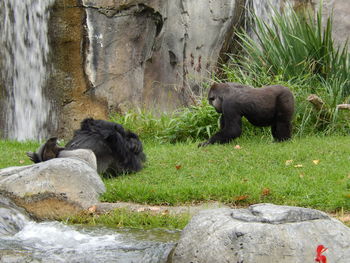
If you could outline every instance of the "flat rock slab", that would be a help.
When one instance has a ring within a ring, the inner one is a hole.
[[[339,221],[318,210],[287,206],[279,206],[271,204],[260,204],[251,206],[247,209],[221,209],[205,210],[196,215],[185,228],[173,255],[173,263],[187,262],[198,263],[224,262],[241,263],[297,263],[314,262],[317,245],[323,245],[329,249],[323,254],[328,258],[327,262],[348,263],[350,256],[350,229]]]

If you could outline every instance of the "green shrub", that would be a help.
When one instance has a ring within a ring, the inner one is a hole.
[[[167,126],[163,132],[163,138],[170,142],[189,141],[201,140],[210,137],[213,133],[217,131],[219,126],[219,115],[211,105],[206,100],[202,100],[198,105],[190,106],[189,108],[185,108],[175,113],[169,122]]]
[[[332,15],[328,19],[324,27],[322,16],[322,4],[317,13],[316,20],[312,17],[297,13],[292,9],[285,13],[274,12],[271,19],[271,24],[266,23],[256,15],[252,14],[256,38],[251,36],[245,32],[239,35],[242,44],[242,48],[244,55],[238,57],[238,61],[242,64],[244,70],[254,74],[259,79],[260,73],[263,76],[280,76],[287,81],[299,76],[308,76],[312,82],[313,78],[332,83],[335,79],[339,83],[345,83],[345,87],[344,92],[350,93],[350,69],[349,65],[350,59],[348,51],[347,43],[342,47],[336,47],[332,34]]]
[[[163,113],[158,116],[154,113],[141,111],[142,110],[128,112],[124,115],[118,115],[112,116],[111,120],[119,123],[139,134],[142,139],[156,139],[162,142],[169,142],[173,143],[183,141],[191,141],[202,140],[211,136],[214,132],[218,130],[218,125],[219,115],[212,106],[209,105],[206,99],[204,99],[198,102],[198,105],[194,105],[187,108],[182,108],[172,113]]]
[[[139,110],[132,110],[124,114],[115,114],[110,117],[111,121],[113,121],[122,124],[126,128],[131,130],[139,135],[141,139],[159,139],[162,132],[170,121],[169,115],[164,113],[158,116],[152,112],[138,109]]]

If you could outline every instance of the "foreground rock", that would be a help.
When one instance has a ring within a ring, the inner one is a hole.
[[[11,167],[0,170],[0,191],[6,193],[18,205],[25,208],[29,212],[38,218],[43,219],[55,219],[67,215],[71,215],[98,203],[98,196],[105,191],[105,187],[101,179],[96,170],[96,160],[94,154],[89,150],[84,150],[80,149],[75,151],[63,151],[61,156],[66,158],[57,158],[44,162],[22,167]]]
[[[315,210],[304,208],[284,206],[278,206],[270,204],[251,205],[248,209],[222,209],[206,210],[201,212],[191,220],[184,230],[173,256],[173,263],[187,262],[200,263],[212,262],[277,263],[295,263],[314,262],[316,247],[321,244],[329,249],[324,253],[329,262],[345,263],[350,261],[350,229],[337,220],[331,218],[325,213]]]

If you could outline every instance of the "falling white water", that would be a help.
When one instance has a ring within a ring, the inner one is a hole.
[[[280,12],[283,5],[283,3],[288,2],[284,0],[251,0],[246,2],[246,13],[247,11],[246,17],[248,17],[248,20],[246,22],[246,28],[250,34],[254,39],[258,39],[254,32],[253,28],[254,26],[251,19],[252,19],[252,15],[254,14],[260,19],[264,21],[265,23],[270,24],[272,23],[272,19],[275,12]]]
[[[47,73],[46,64],[49,51],[48,38],[48,25],[49,13],[48,8],[53,4],[55,0],[1,0],[1,9],[0,14],[2,21],[0,27],[0,49],[2,60],[2,73],[5,81],[6,99],[6,117],[5,134],[9,139],[22,140],[20,141],[33,139],[39,140],[47,137],[47,128],[49,120],[52,116],[50,101],[43,95],[43,88],[46,82]]]
[[[271,19],[274,13],[274,10],[278,12],[282,10],[280,10],[284,2],[287,2],[284,0],[253,0],[252,2],[254,11],[257,16],[258,17],[264,20],[265,22],[270,23],[271,21]]]

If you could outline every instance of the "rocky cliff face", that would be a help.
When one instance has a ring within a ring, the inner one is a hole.
[[[88,116],[96,118],[107,118],[107,109],[102,101],[88,93],[90,86],[87,80],[87,77],[84,71],[85,59],[85,48],[88,38],[86,37],[85,22],[86,13],[82,5],[77,0],[57,0],[52,8],[49,27],[50,47],[51,45],[50,61],[52,65],[47,89],[49,96],[55,98],[55,107],[58,112],[59,133],[60,137],[66,136],[71,137],[72,133],[72,129],[78,128],[80,121],[84,118]]]
[[[345,43],[346,41],[350,36],[350,1],[348,0],[324,0],[324,13],[325,17],[328,17],[332,12],[334,15],[333,28],[334,38],[337,43],[341,45]],[[313,0],[318,3],[319,3],[319,0]]]
[[[121,112],[138,107],[159,111],[171,111],[181,106],[185,106],[192,103],[194,98],[203,92],[202,84],[210,79],[211,74],[215,71],[218,63],[225,61],[225,53],[234,51],[237,44],[235,34],[238,28],[246,25],[246,7],[254,8],[259,16],[269,18],[270,8],[265,0],[204,0],[200,1],[184,0],[56,0],[50,11],[49,31],[50,51],[49,67],[51,67],[45,92],[52,101],[58,114],[58,136],[70,138],[74,129],[78,128],[80,122],[84,117],[106,118],[115,112]],[[350,4],[347,0],[325,0],[325,14],[334,7],[335,17],[335,36],[341,42],[348,36],[350,24],[349,14]],[[295,7],[315,7],[320,0],[293,0]],[[0,107],[6,99],[6,91],[4,82],[0,78]],[[283,10],[285,0],[271,0],[275,8]],[[5,126],[0,121],[0,127]],[[3,115],[0,120],[6,119]]]
[[[93,1],[95,0],[73,1],[56,0],[51,21],[51,35],[53,68],[50,86],[60,100],[57,106],[60,111],[60,128],[59,132],[61,136],[70,136],[83,117],[107,118],[108,114],[138,107],[157,110],[171,110],[190,103],[192,98],[201,91],[201,83],[215,70],[220,54],[226,52],[230,47],[229,41],[242,21],[244,14],[244,0],[197,1],[181,0],[163,1],[159,0]]]

